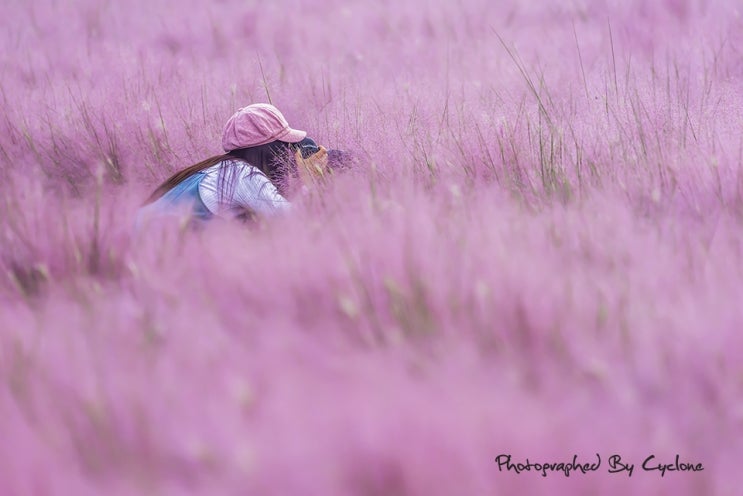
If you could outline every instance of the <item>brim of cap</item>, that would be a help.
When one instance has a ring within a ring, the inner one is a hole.
[[[276,141],[277,140],[290,143],[296,143],[302,141],[307,135],[306,131],[297,130],[289,128],[280,135],[276,137]]]
[[[275,135],[261,141],[250,143],[238,143],[228,142],[229,146],[225,146],[223,141],[223,149],[228,152],[238,149],[251,148],[267,144],[275,141],[279,141],[291,143],[296,143],[302,141],[307,136],[307,132],[288,128]]]

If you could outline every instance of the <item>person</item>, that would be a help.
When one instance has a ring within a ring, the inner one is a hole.
[[[291,128],[282,113],[274,105],[259,103],[241,108],[231,116],[224,127],[222,139],[223,154],[211,157],[175,173],[156,188],[138,214],[137,224],[141,224],[142,219],[149,216],[175,214],[184,209],[194,218],[203,221],[217,217],[251,219],[260,216],[277,214],[291,209],[287,196],[292,177],[297,176],[307,188],[331,172],[328,162],[328,151],[307,137],[307,132]]]

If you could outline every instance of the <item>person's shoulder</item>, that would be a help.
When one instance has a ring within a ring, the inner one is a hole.
[[[218,168],[222,167],[241,167],[245,165],[245,161],[235,158],[226,158],[213,166]]]
[[[267,178],[264,172],[259,168],[253,165],[246,161],[237,160],[238,163],[235,167],[239,168],[241,176],[249,178]]]
[[[204,172],[215,172],[224,169],[229,169],[238,171],[242,172],[243,171],[248,172],[256,168],[244,160],[237,158],[226,158],[220,161],[204,170]]]
[[[216,163],[206,168],[201,172],[208,174],[215,173],[223,169],[223,168],[232,166],[236,160],[229,158],[216,162]]]

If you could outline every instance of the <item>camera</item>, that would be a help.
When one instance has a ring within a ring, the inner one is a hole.
[[[310,138],[306,137],[301,141],[292,145],[292,147],[295,151],[299,150],[303,159],[306,159],[311,156],[318,152],[320,149],[316,142]]]

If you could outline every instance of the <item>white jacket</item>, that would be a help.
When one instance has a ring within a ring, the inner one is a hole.
[[[237,212],[247,209],[258,214],[271,214],[288,210],[291,205],[278,191],[276,187],[261,170],[243,161],[229,159],[204,170],[205,176],[199,184],[199,196],[209,211],[218,216],[230,216]]]

